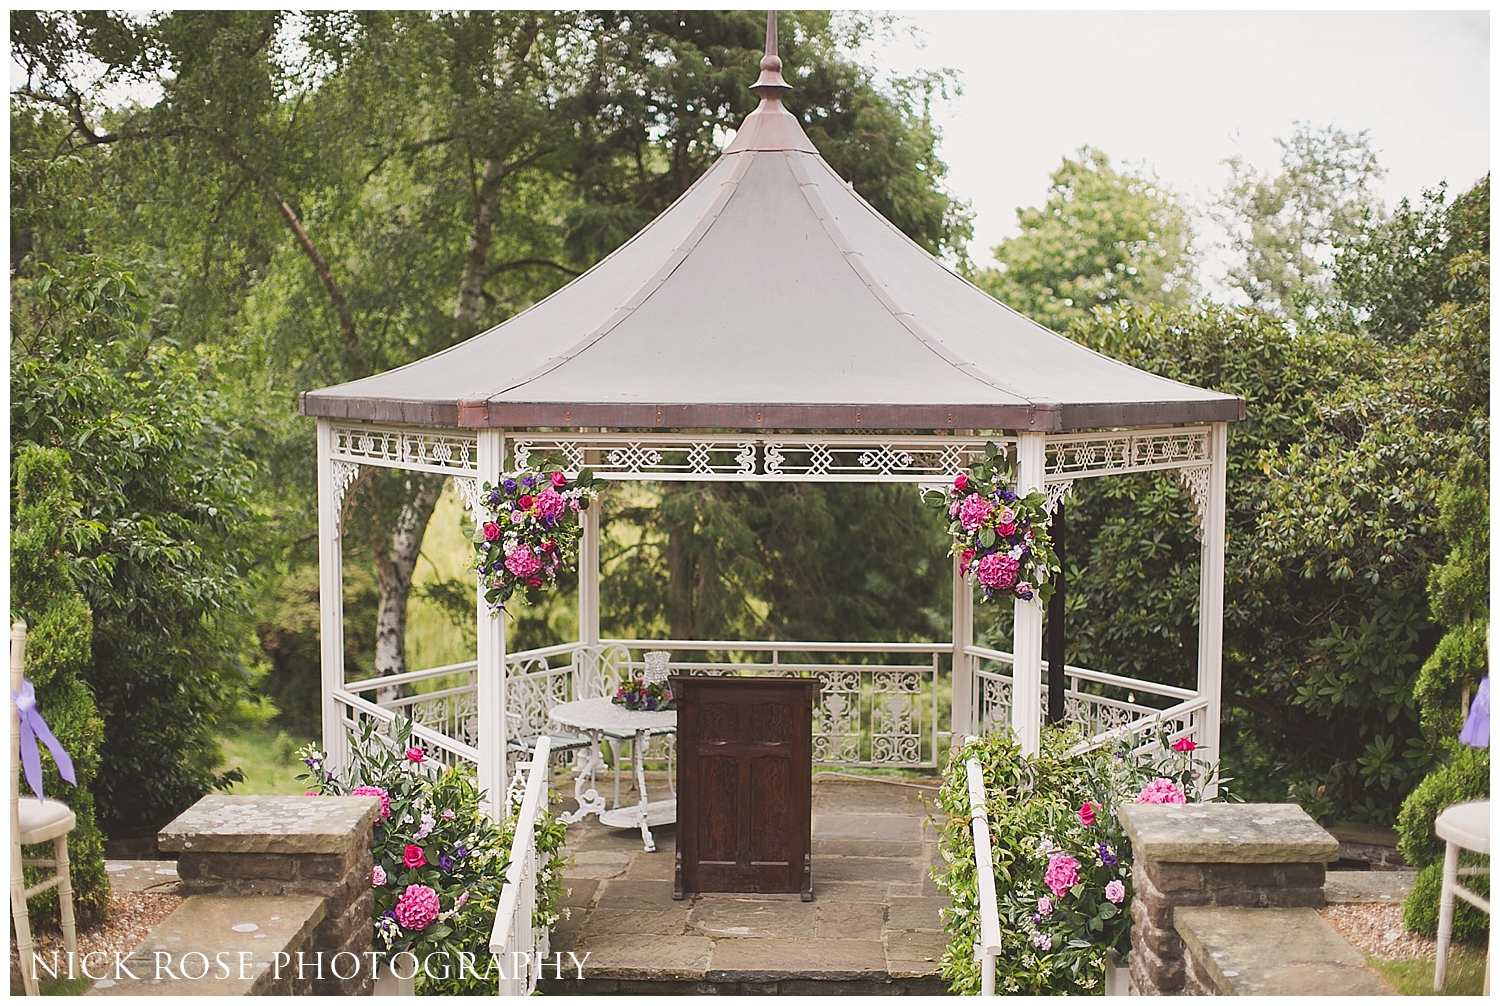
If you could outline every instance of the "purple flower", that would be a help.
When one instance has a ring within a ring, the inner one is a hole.
[[[1107,843],[1099,843],[1099,856],[1102,863],[1107,866],[1114,866],[1118,864],[1118,858]]]
[[[445,872],[451,872],[453,868],[453,861],[448,855],[444,854],[439,857],[438,866]]]
[[[469,853],[462,845],[455,845],[453,852],[454,856],[461,859],[467,857]]]
[[[536,486],[536,481],[534,477],[530,475],[525,475],[521,481],[523,486],[527,488],[532,488]]]
[[[503,482],[504,488],[508,491],[514,491],[518,485],[514,479],[506,478]],[[498,499],[494,501],[498,503]]]
[[[1050,935],[1045,934],[1038,932],[1033,932],[1030,937],[1031,941],[1036,948],[1045,951],[1050,951],[1052,947],[1052,940]]]

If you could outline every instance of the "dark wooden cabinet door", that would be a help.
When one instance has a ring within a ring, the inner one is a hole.
[[[799,678],[721,678],[673,676],[672,685],[678,704],[678,810],[674,897],[703,892],[762,893],[798,893],[811,901],[811,712],[819,681]]]

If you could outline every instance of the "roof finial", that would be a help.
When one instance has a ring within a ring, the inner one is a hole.
[[[775,100],[792,88],[785,81],[781,74],[782,63],[778,54],[777,15],[776,10],[770,10],[767,14],[765,53],[760,63],[761,72],[758,80],[751,87],[762,99]]]

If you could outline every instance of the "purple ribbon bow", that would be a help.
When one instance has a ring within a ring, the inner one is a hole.
[[[1487,674],[1478,687],[1465,724],[1462,729],[1459,739],[1464,743],[1477,748],[1489,748],[1490,735],[1490,680]]]
[[[20,755],[27,783],[40,800],[44,800],[40,757],[37,742],[39,736],[52,755],[62,778],[76,787],[77,783],[71,758],[50,730],[37,708],[33,683],[28,679],[23,679],[20,695],[12,691],[12,699],[19,713],[20,731]]]

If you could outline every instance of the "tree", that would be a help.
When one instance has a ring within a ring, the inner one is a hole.
[[[1275,141],[1281,149],[1281,170],[1276,174],[1259,172],[1238,156],[1226,160],[1231,178],[1211,215],[1229,232],[1230,247],[1243,261],[1230,269],[1228,279],[1258,307],[1300,315],[1330,292],[1328,269],[1337,247],[1353,239],[1378,212],[1372,185],[1384,176],[1366,130],[1352,135],[1332,126],[1317,128],[1295,121],[1293,136]]]
[[[74,898],[80,922],[86,925],[108,915],[109,883],[104,867],[103,837],[97,822],[91,788],[99,768],[104,725],[86,681],[91,660],[92,614],[76,588],[69,564],[68,539],[91,534],[88,526],[78,526],[79,504],[73,496],[69,456],[61,450],[31,446],[13,456],[11,564],[11,617],[27,621],[26,676],[35,685],[38,708],[73,763],[77,788],[65,787],[51,758],[43,758],[43,793],[64,799],[78,821],[68,840]],[[32,914],[49,913],[56,902],[55,890],[27,903]]]
[[[1447,302],[1472,303],[1478,295],[1475,276],[1463,269],[1456,273],[1450,268],[1460,257],[1473,253],[1489,254],[1490,216],[1489,175],[1448,203],[1446,182],[1424,192],[1417,207],[1404,198],[1387,220],[1349,235],[1339,245],[1333,276],[1336,303],[1351,314],[1351,320],[1382,342],[1408,343],[1426,326],[1433,306]]]
[[[63,539],[72,580],[93,616],[89,658],[80,673],[104,719],[99,773],[92,783],[102,825],[115,838],[150,833],[220,782],[215,726],[231,714],[250,681],[243,658],[250,641],[245,620],[247,540],[254,540],[254,519],[246,500],[253,466],[244,460],[235,439],[236,420],[216,395],[217,378],[208,356],[183,352],[155,335],[130,271],[81,258],[12,285],[11,392],[11,452],[19,458],[34,450],[67,451],[72,490],[81,511]]]
[[[1058,331],[1089,317],[1093,309],[1127,303],[1184,306],[1193,295],[1191,233],[1188,218],[1171,193],[1152,176],[1114,169],[1104,152],[1085,146],[1053,172],[1045,205],[1016,210],[1021,232],[992,249],[999,266],[972,276],[977,285],[1025,315]]]

